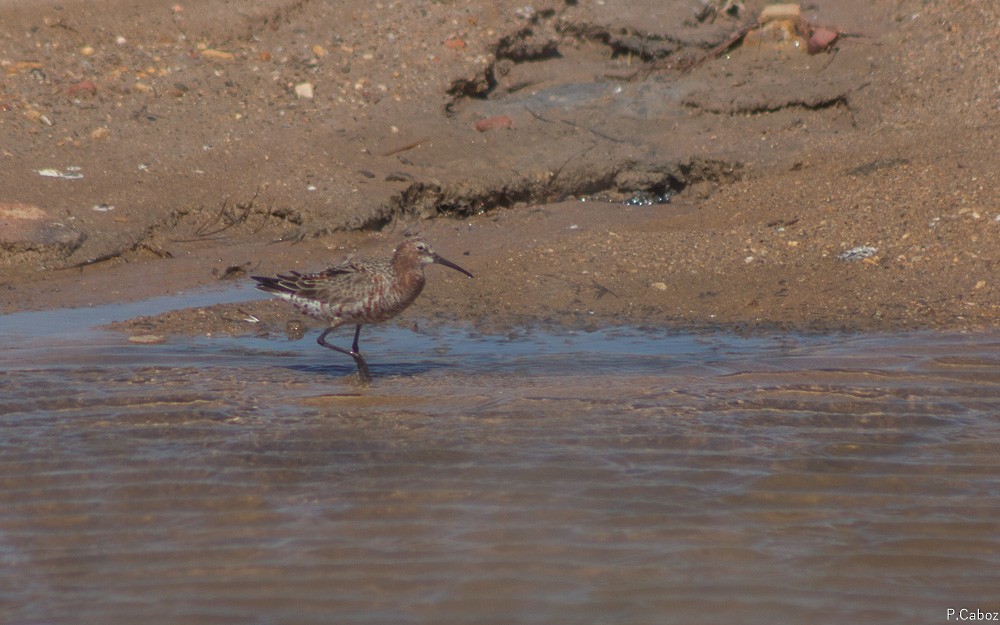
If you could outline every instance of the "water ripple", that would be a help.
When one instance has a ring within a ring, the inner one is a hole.
[[[137,347],[109,334],[4,352],[0,358],[0,600],[15,623],[468,623],[473,622],[754,623],[943,620],[946,607],[988,608],[996,602],[995,570],[1000,561],[1000,464],[1000,379],[995,338],[932,335],[756,338],[681,335],[623,330],[569,335],[522,334],[514,341],[462,332],[413,335],[390,329],[374,333],[370,349],[376,384],[367,390],[351,386],[344,367],[314,345],[245,339],[180,341]]]

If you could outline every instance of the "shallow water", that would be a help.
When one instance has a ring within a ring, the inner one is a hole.
[[[461,330],[417,334],[391,327],[367,330],[365,346],[376,382],[368,389],[350,384],[348,360],[307,340],[215,339],[175,340],[159,345],[131,345],[120,335],[88,329],[106,310],[0,316],[0,601],[5,623],[743,623],[946,622],[946,609],[1000,610],[1000,369],[999,336],[918,334],[891,336],[762,337],[701,336],[632,330],[553,334],[533,330],[497,337]]]

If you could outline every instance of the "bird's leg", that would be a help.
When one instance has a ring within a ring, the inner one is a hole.
[[[364,384],[370,383],[372,379],[367,366],[366,362],[360,354],[353,354],[358,370],[359,381]]]
[[[366,383],[371,382],[371,376],[368,369],[366,361],[364,360],[359,351],[359,337],[362,325],[357,323],[352,349],[352,357],[354,358],[358,368],[358,374],[361,382]]]
[[[355,354],[359,354],[359,337],[361,329],[361,324],[357,324],[353,343],[352,350]]]
[[[362,325],[357,323],[352,349],[352,355],[357,365],[359,378],[363,383],[367,383],[371,381],[371,377],[366,362],[361,355],[359,349],[359,338]]]
[[[358,369],[358,374],[361,382],[366,383],[371,382],[371,376],[367,364],[358,351],[358,343],[361,326],[360,323],[356,329],[352,350],[341,348],[326,342],[325,337],[335,328],[328,328],[322,332],[317,341],[320,345],[345,354],[351,356],[354,360]]]

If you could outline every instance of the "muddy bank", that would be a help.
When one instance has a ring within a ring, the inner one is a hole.
[[[796,40],[742,43],[710,56],[765,7],[751,1],[742,15],[701,12],[702,3],[629,3],[614,10],[596,3],[441,3],[380,6],[270,1],[239,10],[219,1],[122,12],[120,0],[91,3],[38,3],[7,10],[0,56],[7,77],[0,94],[3,167],[0,206],[34,206],[35,222],[6,211],[0,246],[0,310],[9,311],[131,300],[287,269],[319,270],[348,253],[387,254],[407,227],[417,227],[443,253],[477,274],[472,284],[437,272],[404,323],[440,317],[483,323],[658,324],[813,329],[983,328],[997,318],[998,155],[995,24],[1000,17],[994,2],[814,3],[802,17],[845,34],[825,53],[807,55]],[[292,312],[255,301],[237,307],[266,325],[234,323],[232,310],[195,311],[125,324],[132,332],[280,332]]]

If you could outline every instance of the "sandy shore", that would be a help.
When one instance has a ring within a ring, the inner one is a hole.
[[[841,34],[828,50],[810,56],[802,40],[762,37],[709,54],[763,11],[765,3],[749,2],[740,16],[700,11],[701,3],[542,4],[472,2],[413,4],[258,2],[239,10],[220,0],[134,8],[123,1],[28,3],[4,10],[5,37],[0,39],[2,170],[0,174],[0,312],[136,300],[267,272],[320,270],[349,253],[387,255],[407,228],[418,229],[440,252],[476,273],[475,282],[431,268],[427,290],[404,322],[441,317],[479,324],[564,323],[576,325],[637,324],[814,330],[975,329],[995,326],[997,317],[1000,205],[997,3],[817,1],[802,13],[806,23]],[[224,306],[123,324],[133,332],[262,331],[239,324]],[[294,314],[274,302],[240,304],[274,331]]]

